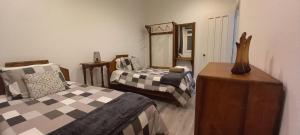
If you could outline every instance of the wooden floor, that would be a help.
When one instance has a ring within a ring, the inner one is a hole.
[[[166,125],[170,133],[170,135],[193,135],[194,133],[194,126],[195,106],[195,95],[193,95],[191,100],[189,102],[185,107],[178,107],[174,105],[158,101],[156,101],[158,110],[159,110],[160,114]]]

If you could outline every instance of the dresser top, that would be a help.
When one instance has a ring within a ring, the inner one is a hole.
[[[247,74],[241,75],[235,75],[231,73],[231,70],[234,65],[235,64],[223,63],[209,63],[199,74],[200,77],[207,77],[214,78],[227,79],[241,81],[250,81],[257,82],[276,83],[281,84],[281,82],[271,76],[259,69],[251,65],[251,72]]]

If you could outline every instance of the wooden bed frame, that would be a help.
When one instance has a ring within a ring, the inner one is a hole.
[[[50,62],[47,60],[36,60],[34,61],[29,61],[13,62],[5,63],[5,67],[14,67],[27,66],[41,64],[47,64]],[[64,76],[66,81],[70,81],[70,79],[69,70],[65,68],[61,67],[60,68],[60,69]],[[4,95],[5,93],[5,88],[3,80],[1,76],[0,77],[0,95]]]
[[[165,92],[156,91],[144,89],[134,87],[117,83],[110,83],[109,88],[118,90],[126,92],[131,92],[139,94],[146,96],[150,98],[156,99],[167,102],[175,104],[176,106],[180,106],[180,104],[175,98],[172,94]],[[110,77],[113,72],[113,71],[117,70],[116,67],[116,59],[123,57],[128,57],[128,55],[126,54],[122,55],[116,55],[116,58],[114,59],[110,62],[108,71],[109,75],[108,76],[110,80]]]

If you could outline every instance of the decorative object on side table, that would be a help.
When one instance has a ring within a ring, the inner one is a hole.
[[[251,69],[249,62],[249,48],[252,37],[252,35],[250,35],[247,39],[247,34],[248,33],[244,32],[241,37],[240,39],[240,43],[236,43],[237,48],[237,52],[236,59],[234,66],[231,71],[234,74],[243,74],[248,73],[252,70]]]
[[[95,51],[94,54],[94,62],[97,63],[101,62],[101,58],[100,53],[99,51]]]

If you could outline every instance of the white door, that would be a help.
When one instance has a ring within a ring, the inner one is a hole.
[[[204,65],[208,64],[210,62],[222,62],[231,63],[232,61],[233,52],[232,51],[234,46],[233,45],[234,17],[233,17],[229,15],[224,15],[220,16],[213,16],[208,18],[207,21],[207,33],[208,31],[206,38],[207,38],[207,42],[206,42],[203,54]]]

